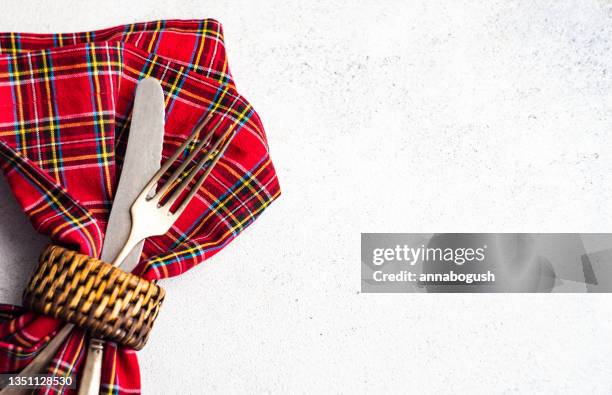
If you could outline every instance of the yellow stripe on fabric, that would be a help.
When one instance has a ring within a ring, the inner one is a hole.
[[[11,53],[14,55],[18,53],[17,45],[16,36],[14,32],[12,32],[10,33],[11,39]]]
[[[90,121],[76,122],[66,123],[62,123],[62,127],[65,129],[76,127],[91,126],[95,124],[95,123],[94,119]],[[4,132],[0,132],[0,137],[2,137],[14,135],[14,131],[8,131]],[[51,128],[47,126],[43,126],[38,129],[40,131],[47,131],[51,130]],[[55,145],[48,144],[43,145],[46,146],[53,146]],[[30,131],[34,129],[28,128],[25,130]]]
[[[108,214],[110,211],[110,209],[106,209],[102,208],[98,209],[92,208],[88,208],[88,211],[93,214],[97,214],[101,215]]]
[[[136,24],[130,24],[129,27],[128,31],[125,35],[125,41],[127,42],[130,36],[134,31]]]
[[[173,96],[176,90],[177,85],[183,74],[184,67],[181,67],[177,74],[177,75],[172,84],[168,93],[168,95],[166,95],[165,106],[168,107],[170,98]]]
[[[117,355],[117,350],[116,348],[113,357],[113,359],[111,373],[111,379],[109,387],[108,386],[106,394],[113,395],[114,393],[113,388],[114,388],[116,381],[116,375]]]
[[[14,87],[16,94],[17,100],[16,104],[17,110],[17,119],[15,120],[17,132],[20,137],[20,145],[19,149],[22,156],[27,157],[27,153],[25,141],[26,141],[25,121],[23,105],[23,100],[20,87],[19,75],[18,66],[18,62],[16,58],[13,58],[13,69],[17,73],[8,73],[15,77],[16,83]],[[12,34],[12,38],[14,38],[14,34]]]
[[[115,149],[118,142],[122,140],[128,128],[131,125],[132,113],[131,110],[118,133],[117,131],[115,134]],[[125,69],[124,68],[122,56],[123,52],[122,50],[121,43],[118,43],[117,46],[118,54],[121,65],[121,70]],[[121,85],[121,79],[119,79],[119,83],[118,90],[120,89]],[[155,59],[158,57],[155,55]]]
[[[66,157],[63,159],[63,163],[65,164],[81,160],[94,159],[102,159],[107,160],[112,155],[107,153],[108,154],[94,154],[75,156]],[[50,160],[43,160],[42,161],[38,161],[36,162],[42,164],[46,165],[54,163]]]
[[[40,73],[44,71],[44,68],[35,68],[24,71],[19,71],[11,73],[9,72],[4,73],[0,73],[0,77],[4,78],[12,76],[16,76],[20,77],[31,74],[35,75]],[[81,68],[86,70],[90,65],[87,63],[77,63],[64,66],[54,66],[53,69],[55,73],[60,72],[58,71],[75,70]],[[119,67],[122,66],[121,61],[107,61],[104,65],[111,66],[115,66]]]
[[[144,78],[147,78],[151,76],[154,69],[153,64],[154,66],[157,62],[158,56],[157,54],[154,54],[153,58],[150,62],[151,66],[147,68],[149,69],[148,70],[145,74]]]
[[[223,62],[222,69],[219,74],[217,81],[220,83],[225,83],[224,79],[230,77],[227,75],[228,67],[228,61],[226,56],[223,57]],[[217,37],[219,41],[223,42],[224,40],[221,33],[220,32],[220,26],[218,26],[218,29],[214,32]]]
[[[202,55],[204,46],[206,33],[204,33],[208,28],[208,19],[204,19],[204,25],[202,30],[200,30],[201,37],[199,37],[200,43],[197,51],[197,55],[194,64],[198,69],[201,56]]]
[[[153,48],[153,46],[160,30],[161,30],[161,20],[158,20],[157,23],[155,30],[153,31],[153,35],[149,43],[148,50],[147,48],[147,52],[151,52]]]
[[[58,200],[54,198],[52,199],[59,207],[63,207],[60,213],[62,213],[70,218],[70,222],[64,222],[60,225],[59,225],[51,231],[51,236],[57,236],[63,229],[71,226],[76,225],[78,229],[84,229],[84,223],[87,221],[91,221],[91,219],[86,215],[77,218],[72,216],[66,208],[58,204]],[[46,209],[48,205],[41,206],[39,209],[33,210],[30,213],[35,216],[37,213]],[[45,196],[51,196],[50,194]]]
[[[76,364],[76,361],[80,355],[81,352],[85,343],[85,336],[80,336],[80,339],[79,344],[72,360],[69,364],[70,368],[69,370],[65,371],[65,375],[64,377],[70,376]]]
[[[52,101],[51,88],[49,74],[49,70],[47,62],[47,58],[44,54],[42,57],[43,61],[43,65],[45,80],[45,85],[47,93],[47,99],[48,111],[50,121],[49,128],[50,133],[49,134],[51,142],[51,146],[56,147],[55,134],[56,129],[55,124],[55,120]],[[57,151],[55,149],[51,149],[52,157],[51,162],[53,165],[54,176],[56,183],[60,183],[59,169],[58,168],[59,163],[57,155]]]
[[[224,83],[224,80],[227,75],[228,68],[228,64],[227,57],[224,57],[223,60],[223,66],[219,76],[217,80],[220,83]]]
[[[123,62],[123,43],[121,42],[117,42],[116,44],[117,56],[118,58],[116,64],[114,63],[116,62],[110,62],[110,65],[119,65],[119,70],[123,70],[124,67]],[[119,81],[121,81],[120,78]]]
[[[112,200],[114,194],[110,172],[109,163],[105,160],[109,158],[109,153],[107,153],[106,144],[105,145],[106,134],[104,117],[100,116],[98,119],[101,141],[100,142],[102,153],[104,177],[109,200]],[[91,58],[93,73],[95,88],[96,93],[101,91],[100,82],[98,72],[98,63],[96,58],[95,45],[91,45]],[[95,94],[98,110],[99,112],[104,108],[101,99],[101,95]]]

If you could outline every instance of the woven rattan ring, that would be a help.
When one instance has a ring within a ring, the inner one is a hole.
[[[164,298],[165,291],[155,284],[94,258],[51,244],[42,252],[37,272],[32,276],[23,296],[24,306],[34,311],[72,323],[86,330],[94,337],[111,340],[138,350],[144,346]]]

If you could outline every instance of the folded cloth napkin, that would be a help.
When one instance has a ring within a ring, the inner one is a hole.
[[[19,203],[37,231],[50,236],[53,241],[92,256],[99,256],[125,147],[136,84],[140,79],[151,76],[160,80],[165,93],[166,115],[163,160],[167,159],[210,111],[239,123],[239,131],[227,151],[185,212],[166,235],[147,239],[136,273],[147,279],[160,279],[180,274],[218,252],[251,223],[281,192],[269,155],[267,142],[260,119],[251,106],[237,91],[229,71],[221,27],[217,21],[208,20],[172,20],[133,24],[89,32],[64,34],[0,33],[0,164]],[[59,321],[31,313],[16,306],[0,305],[0,373],[17,372],[27,365],[41,350],[61,325]],[[140,378],[135,351],[108,342],[104,353],[101,394],[131,394],[140,392]],[[48,367],[48,373],[78,375],[84,364],[86,349],[85,335],[76,328]],[[44,393],[72,392],[65,390]]]

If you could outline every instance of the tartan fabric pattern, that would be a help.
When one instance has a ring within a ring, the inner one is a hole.
[[[71,247],[91,256],[99,256],[126,145],[135,88],[140,79],[151,76],[161,81],[166,101],[166,121],[162,160],[166,160],[182,143],[204,117],[212,111],[211,125],[221,120],[224,126],[238,123],[238,133],[227,151],[181,217],[167,234],[147,239],[136,272],[149,280],[179,275],[218,252],[258,217],[265,208],[281,194],[261,120],[247,100],[238,93],[229,71],[221,27],[217,21],[209,20],[174,20],[132,24],[90,32],[62,34],[0,33],[0,163],[11,188],[23,210],[38,231],[51,237],[54,242]],[[62,324],[48,317],[38,316],[15,306],[0,305],[0,373],[17,372],[31,361]],[[141,392],[136,352],[108,342],[104,354],[101,394],[131,394]],[[53,360],[47,372],[61,375],[78,374],[83,366],[87,344],[83,333],[76,328]],[[54,389],[38,393],[73,393],[66,389]]]

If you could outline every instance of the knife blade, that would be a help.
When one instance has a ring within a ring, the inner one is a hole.
[[[126,150],[123,168],[105,235],[105,239],[101,254],[101,261],[112,262],[118,254],[129,235],[131,223],[130,209],[133,203],[147,183],[160,167],[163,141],[165,109],[163,91],[159,82],[152,78],[145,78],[139,83],[137,88],[128,145]],[[121,264],[121,268],[131,267],[138,263],[143,242],[141,242]],[[136,144],[131,144],[133,135]]]
[[[137,87],[131,124],[122,172],[105,234],[105,238],[101,254],[101,260],[108,262],[113,262],[129,236],[131,225],[131,219],[130,208],[142,190],[160,167],[163,141],[165,108],[163,91],[159,82],[152,78],[147,78],[140,81]],[[103,340],[91,338],[78,394],[99,394],[101,376],[103,345]],[[132,251],[122,263],[118,262],[126,271],[130,271],[137,265],[144,242],[143,240]]]

